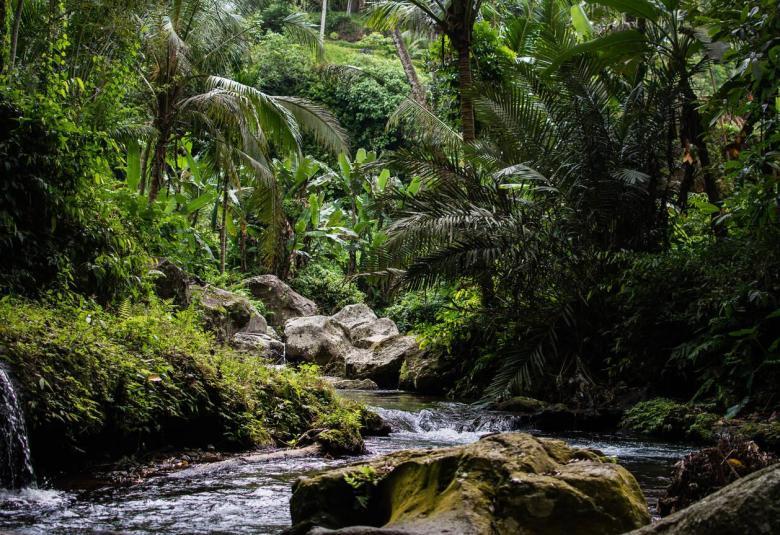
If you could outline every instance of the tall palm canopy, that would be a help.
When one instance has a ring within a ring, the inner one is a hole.
[[[476,127],[474,117],[473,101],[471,95],[473,79],[471,64],[471,49],[474,24],[478,17],[483,0],[380,0],[372,4],[369,22],[372,26],[382,30],[407,29],[422,33],[438,32],[447,36],[458,54],[458,77],[460,93],[462,132],[465,141],[473,141],[476,137]]]

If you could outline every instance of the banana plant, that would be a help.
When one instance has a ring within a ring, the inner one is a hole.
[[[378,170],[376,152],[359,149],[353,159],[343,153],[338,156],[338,170],[330,170],[311,183],[308,212],[311,217],[312,229],[306,234],[311,237],[326,238],[346,249],[348,256],[347,273],[351,275],[355,273],[365,255],[381,246],[388,238],[383,230],[386,214],[390,208],[387,204],[389,197],[385,194],[391,187],[412,196],[419,190],[421,184],[418,178],[413,179],[408,185],[404,185],[386,169]],[[327,201],[324,195],[326,186],[336,186],[341,194],[337,200]]]

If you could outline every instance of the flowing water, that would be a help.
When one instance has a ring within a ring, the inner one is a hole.
[[[284,530],[290,522],[288,505],[293,481],[298,477],[356,460],[326,460],[316,457],[280,459],[265,463],[238,459],[213,465],[198,465],[179,472],[153,478],[133,486],[64,491],[54,489],[42,490],[0,491],[0,532],[34,534],[81,533],[126,533],[215,534],[250,533],[275,534]],[[488,432],[519,430],[519,421],[511,415],[475,409],[462,403],[446,402],[398,392],[344,392],[346,396],[358,399],[373,407],[392,425],[391,436],[367,439],[368,457],[408,448],[441,447],[472,442]],[[666,483],[672,464],[690,450],[684,446],[655,443],[612,435],[570,433],[550,435],[565,439],[573,445],[593,448],[614,456],[637,477],[651,504]]]
[[[30,485],[34,478],[28,441],[23,413],[20,406],[12,380],[8,370],[0,363],[0,488],[20,488]]]

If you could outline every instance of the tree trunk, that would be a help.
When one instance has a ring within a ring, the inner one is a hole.
[[[158,134],[152,164],[150,185],[149,186],[149,202],[155,202],[162,184],[165,171],[167,152],[167,148],[173,129],[173,117],[174,113],[172,103],[175,101],[178,90],[173,81],[169,80],[169,84],[173,86],[164,91],[159,93],[157,97],[157,116],[155,119],[155,124]]]
[[[11,40],[11,46],[9,60],[9,72],[15,68],[16,55],[17,55],[18,42],[23,6],[23,0],[17,0],[14,16]]]
[[[392,37],[401,63],[405,72],[408,81],[412,89],[412,98],[422,106],[427,108],[426,93],[419,80],[414,66],[400,31],[396,29],[392,31]]]
[[[346,13],[349,16],[351,16],[353,11],[353,0],[348,0],[347,4]]]
[[[149,203],[155,202],[162,184],[167,152],[167,145],[169,134],[167,127],[164,131],[160,131],[155,147],[152,164],[151,178],[149,188]]]
[[[476,139],[476,129],[475,124],[473,100],[471,96],[471,91],[473,80],[470,59],[470,44],[464,40],[452,43],[456,46],[458,54],[458,77],[460,97],[462,129],[463,140],[470,143]]]
[[[681,92],[683,97],[682,112],[680,128],[680,140],[685,153],[683,167],[685,175],[680,188],[679,204],[682,209],[687,208],[687,198],[693,183],[696,160],[698,160],[704,181],[704,188],[710,203],[716,205],[721,201],[716,181],[711,170],[711,160],[706,141],[705,131],[702,127],[702,121],[697,106],[697,98],[687,78],[683,78],[681,82]],[[692,148],[695,147],[695,155]]]
[[[325,33],[326,20],[327,10],[327,0],[322,0],[321,22],[320,25],[320,39],[324,41]]]
[[[8,14],[9,0],[0,0],[0,74],[3,73],[6,65],[6,53],[10,48],[8,45],[7,20]]]
[[[247,269],[247,255],[246,251],[247,235],[247,225],[246,220],[242,220],[241,224],[240,245],[241,271],[246,273]]]
[[[225,171],[225,178],[223,186],[222,217],[220,229],[220,273],[225,274],[226,264],[227,240],[227,230],[226,226],[228,202],[228,175]]]

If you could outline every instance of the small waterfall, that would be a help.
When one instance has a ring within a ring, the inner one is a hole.
[[[19,488],[33,484],[34,476],[24,417],[13,383],[7,369],[0,362],[0,487],[7,488]]]
[[[447,431],[462,434],[483,434],[493,432],[511,431],[521,429],[523,425],[521,418],[503,413],[482,411],[460,403],[442,403],[434,408],[425,408],[421,410],[412,412],[397,409],[373,408],[391,427],[395,432],[422,433],[434,433],[442,431]]]

